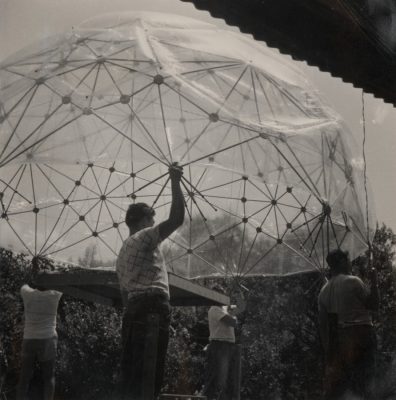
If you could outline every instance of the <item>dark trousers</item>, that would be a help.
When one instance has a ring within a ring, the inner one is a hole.
[[[57,337],[52,338],[42,339],[24,339],[22,346],[22,357],[21,369],[16,396],[17,400],[24,400],[27,396],[31,379],[33,378],[35,364],[38,360],[42,375],[44,387],[43,390],[43,400],[52,400],[54,396],[55,386],[55,364],[57,349]]]
[[[128,301],[124,314],[122,324],[122,346],[121,369],[121,391],[124,399],[133,400],[140,400],[142,396],[143,371],[144,359],[145,339],[147,335],[148,323],[147,318],[149,314],[158,314],[160,327],[158,341],[156,370],[155,381],[155,396],[158,396],[161,388],[163,379],[165,362],[169,338],[170,312],[171,311],[169,301],[165,295],[151,294],[143,295]]]
[[[333,348],[328,357],[325,374],[325,396],[326,400],[333,400],[340,399],[345,393],[350,392],[364,399],[370,399],[370,386],[375,374],[375,366],[376,340],[374,331],[372,326],[364,325],[357,325],[348,327],[338,328],[337,332],[337,336],[334,340]]]
[[[212,340],[209,345],[207,356],[207,370],[206,381],[203,393],[210,400],[216,399],[223,400],[230,400],[232,396],[231,386],[228,380],[231,375],[233,360],[235,353],[235,344],[229,342]]]

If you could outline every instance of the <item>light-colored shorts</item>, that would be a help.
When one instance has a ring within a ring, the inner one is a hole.
[[[39,339],[23,339],[22,350],[22,357],[30,358],[31,357],[36,358],[39,362],[43,362],[52,360],[56,358],[58,337],[51,337],[53,338]]]

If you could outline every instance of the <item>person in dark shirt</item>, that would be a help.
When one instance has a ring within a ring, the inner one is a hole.
[[[369,386],[375,372],[375,362],[376,342],[371,313],[378,308],[379,298],[378,294],[377,277],[375,270],[371,271],[370,286],[366,285],[359,277],[351,275],[351,263],[347,252],[338,249],[330,252],[326,259],[329,266],[331,276],[321,290],[318,299],[320,335],[325,353],[325,368],[324,391],[326,400],[340,399],[346,393],[350,392],[365,399],[370,398],[370,390]]]

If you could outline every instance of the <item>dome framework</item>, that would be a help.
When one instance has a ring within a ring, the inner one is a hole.
[[[69,35],[60,35],[18,53],[0,65],[0,204],[1,209],[0,230],[2,247],[75,263],[113,265],[119,248],[128,233],[124,223],[125,211],[131,202],[144,201],[155,208],[158,222],[167,217],[171,198],[167,168],[175,161],[185,169],[182,181],[186,211],[186,223],[162,247],[170,269],[179,274],[190,277],[220,274],[236,276],[291,271],[296,269],[323,268],[327,251],[340,246],[355,256],[365,249],[366,233],[364,186],[360,159],[352,153],[350,134],[337,116],[322,104],[302,75],[293,67],[242,35],[221,31],[206,23],[156,14],[102,17],[89,22]]]

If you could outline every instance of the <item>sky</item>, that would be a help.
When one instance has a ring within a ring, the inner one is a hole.
[[[396,153],[396,109],[369,94],[362,95],[362,90],[320,71],[315,67],[310,67],[304,62],[291,61],[297,65],[302,70],[317,89],[322,99],[343,117],[354,137],[358,152],[363,153],[363,131],[362,96],[364,101],[366,140],[365,148],[368,178],[374,195],[375,203],[369,206],[375,208],[378,222],[383,222],[396,232],[396,212],[394,212],[394,200],[396,192]],[[237,27],[228,27],[223,20],[212,18],[208,12],[196,10],[192,4],[176,0],[95,0],[0,0],[0,62],[21,48],[56,33],[68,31],[85,20],[104,13],[128,11],[152,11],[178,14],[210,22],[221,28],[238,31]],[[283,56],[290,62],[290,56]],[[279,54],[277,50],[273,48],[274,53]],[[265,47],[265,42],[259,42]]]

